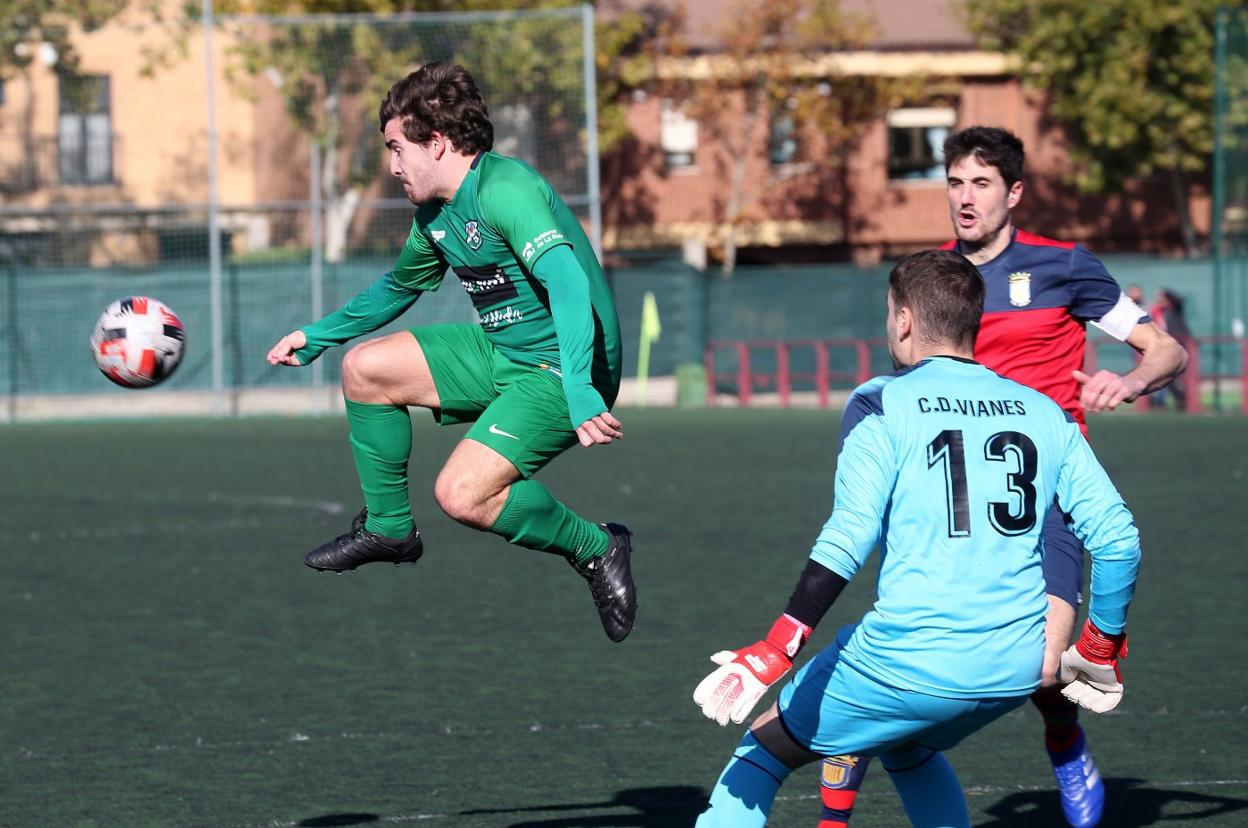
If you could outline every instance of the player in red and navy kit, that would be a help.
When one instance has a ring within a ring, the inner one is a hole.
[[[1086,321],[1120,341],[1126,340],[1136,326],[1143,323],[1160,337],[1166,335],[1150,323],[1149,315],[1125,295],[1100,261],[1080,245],[1055,240],[1014,229],[1004,250],[990,260],[977,264],[987,290],[985,310],[975,348],[976,358],[998,373],[1045,393],[1070,413],[1087,433],[1084,403],[1080,399],[1086,343]],[[1121,400],[1134,399],[1145,382],[1126,380],[1106,371],[1116,383]],[[951,241],[942,249],[968,252],[959,241]],[[1113,408],[1113,404],[1099,404],[1094,410]]]
[[[983,317],[973,352],[977,361],[999,374],[1045,393],[1073,416],[1087,435],[1085,411],[1108,411],[1168,385],[1186,368],[1187,356],[1181,344],[1152,322],[1147,312],[1125,295],[1101,262],[1081,245],[1056,241],[1016,229],[1011,216],[1022,198],[1023,143],[1003,129],[975,126],[949,136],[944,146],[950,214],[956,238],[943,248],[958,251],[979,268],[986,290]],[[1085,828],[1099,823],[1104,805],[1104,789],[1077,719],[1078,705],[1061,694],[1064,681],[1058,673],[1060,656],[1073,635],[1080,597],[1083,548],[1067,527],[1062,512],[1054,507],[1046,513],[1043,535],[1044,571],[1049,604],[1042,686],[1031,698],[1045,720],[1045,741],[1058,781],[1064,814],[1072,827]],[[868,761],[858,757],[833,757],[825,761],[822,785],[823,812],[819,828],[845,828]],[[1134,368],[1123,376],[1107,370],[1084,374],[1087,323],[1132,347],[1139,355]]]

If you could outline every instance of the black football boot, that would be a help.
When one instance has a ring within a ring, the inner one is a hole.
[[[631,534],[626,527],[616,524],[602,524],[611,538],[610,547],[603,556],[592,558],[580,564],[572,564],[577,572],[587,580],[604,629],[609,639],[614,642],[620,642],[631,632],[635,620],[637,604],[635,587],[631,572]]]
[[[394,564],[415,563],[423,554],[423,542],[416,526],[404,539],[387,538],[369,531],[365,527],[367,512],[364,508],[352,522],[350,531],[314,549],[305,556],[305,565],[320,571],[343,572],[353,570],[364,564],[378,562],[389,562]]]

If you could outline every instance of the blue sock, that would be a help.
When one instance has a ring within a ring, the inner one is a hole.
[[[961,785],[954,770],[942,753],[917,747],[890,752],[880,758],[901,798],[908,817],[915,828],[970,828],[970,818]]]
[[[758,742],[748,730],[721,775],[712,793],[708,807],[697,820],[696,828],[760,828],[765,824],[778,789],[792,770]]]

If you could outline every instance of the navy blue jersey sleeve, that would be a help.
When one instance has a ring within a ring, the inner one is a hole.
[[[1111,634],[1121,632],[1125,626],[1127,610],[1133,595],[1141,555],[1138,532],[1131,514],[1076,424],[1072,421],[1068,426],[1068,440],[1057,482],[1057,498],[1059,506],[1070,518],[1073,530],[1083,543],[1092,560],[1089,616],[1099,629]]]
[[[1068,305],[1071,315],[1082,320],[1099,320],[1115,308],[1122,293],[1121,288],[1099,259],[1081,245],[1077,245],[1071,250],[1070,267],[1067,285],[1069,294]]]
[[[865,419],[871,416],[883,416],[883,396],[884,378],[877,378],[868,382],[856,389],[847,402],[841,421],[840,437],[842,450],[849,434]]]
[[[848,581],[860,569],[877,542],[897,475],[896,451],[888,431],[883,413],[882,384],[877,380],[858,389],[848,402],[842,421],[842,443],[837,463],[833,512],[816,539],[810,558]]]

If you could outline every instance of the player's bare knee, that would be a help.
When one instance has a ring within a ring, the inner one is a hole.
[[[345,355],[342,364],[342,386],[346,398],[358,402],[374,403],[384,401],[380,398],[381,386],[379,379],[380,361],[376,345],[371,341],[350,348]]]
[[[446,515],[459,523],[475,528],[485,530],[490,528],[492,522],[486,520],[484,505],[475,490],[465,478],[444,469],[435,481],[434,492],[435,500]]]

